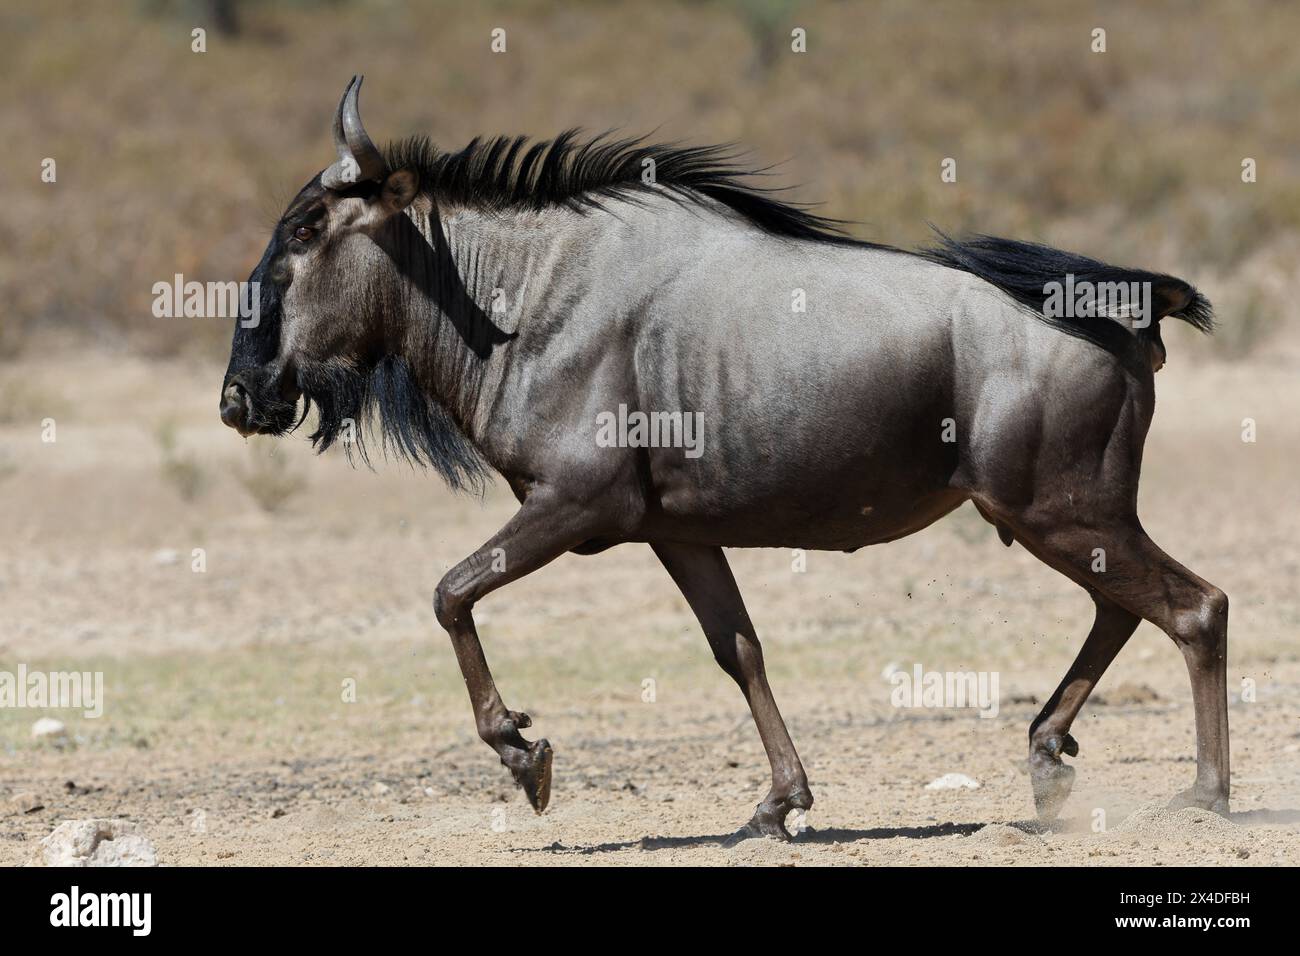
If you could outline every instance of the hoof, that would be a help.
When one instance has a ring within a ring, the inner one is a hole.
[[[1227,794],[1215,791],[1204,790],[1194,786],[1177,794],[1168,805],[1169,810],[1177,810],[1193,807],[1213,812],[1226,817],[1229,812],[1229,803]]]
[[[794,839],[785,826],[785,820],[791,811],[798,810],[806,811],[812,808],[813,800],[811,793],[806,786],[799,786],[794,791],[774,801],[771,796],[757,807],[754,815],[748,823],[725,840],[722,846],[730,848],[750,839],[774,838],[788,843]]]
[[[529,745],[515,767],[507,763],[516,782],[524,791],[527,798],[535,813],[541,814],[546,808],[550,800],[553,751],[547,739],[541,739]]]

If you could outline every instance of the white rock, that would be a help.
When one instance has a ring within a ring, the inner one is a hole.
[[[66,820],[41,841],[34,864],[48,866],[95,867],[157,866],[156,848],[135,823],[117,819]]]
[[[179,560],[179,553],[174,549],[160,549],[153,554],[152,559],[155,564],[164,566],[176,564]]]
[[[894,675],[903,669],[901,665],[896,662],[890,662],[885,666],[881,672],[881,678],[887,681],[891,680]]]
[[[971,777],[958,773],[947,773],[925,785],[926,790],[978,789],[981,785]]]
[[[390,793],[391,789],[388,785],[382,782],[375,782],[371,788],[371,794],[374,796],[383,796]]]
[[[62,722],[54,718],[42,717],[33,723],[31,730],[32,737],[38,739],[58,738],[66,735],[66,727]]]

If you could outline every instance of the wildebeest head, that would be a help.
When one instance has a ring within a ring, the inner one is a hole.
[[[385,159],[362,128],[357,101],[362,78],[354,76],[341,101],[332,127],[338,160],[307,184],[285,210],[261,259],[250,278],[260,309],[237,323],[219,404],[223,422],[243,434],[281,434],[296,426],[298,399],[318,404],[324,445],[332,441],[343,419],[357,412],[364,399],[360,392],[377,363],[393,351],[384,312],[403,297],[402,275],[387,250],[395,246],[392,235],[419,189],[419,175],[412,169],[389,170]]]

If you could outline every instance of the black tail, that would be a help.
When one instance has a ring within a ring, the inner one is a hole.
[[[1213,332],[1214,324],[1211,303],[1192,286],[1181,279],[1162,274],[1113,266],[1087,257],[1039,244],[981,235],[960,240],[954,239],[936,229],[940,242],[919,252],[929,260],[981,277],[1032,311],[1040,318],[1067,333],[1090,340],[1114,352],[1131,346],[1133,333],[1143,341],[1159,341],[1159,321],[1169,315],[1182,320],[1203,332]],[[1149,323],[1131,331],[1112,317],[1072,317],[1050,314],[1048,286],[1053,283],[1065,284],[1068,276],[1075,287],[1087,281],[1094,288],[1106,284],[1150,283]]]

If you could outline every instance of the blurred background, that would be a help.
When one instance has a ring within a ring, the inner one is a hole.
[[[430,608],[436,580],[505,522],[516,504],[502,486],[476,502],[398,464],[353,470],[336,450],[316,458],[303,438],[242,441],[216,417],[231,321],[153,317],[154,282],[245,280],[286,201],[333,158],[329,124],[348,78],[365,73],[362,113],[377,142],[419,133],[452,150],[478,135],[612,129],[698,143],[734,140],[775,171],[768,181],[869,239],[908,247],[928,240],[928,225],[1030,239],[1191,280],[1216,304],[1221,329],[1210,339],[1170,322],[1140,501],[1145,527],[1170,553],[1230,594],[1234,808],[1247,815],[1191,845],[1185,821],[1148,818],[1128,843],[1094,831],[1096,808],[1121,815],[1189,784],[1194,748],[1189,688],[1181,657],[1165,637],[1144,623],[1079,719],[1080,779],[1055,842],[980,843],[962,836],[987,823],[1033,816],[1023,765],[1026,727],[1081,645],[1093,611],[1084,593],[996,535],[968,506],[918,536],[853,555],[811,554],[802,573],[780,549],[730,555],[768,654],[768,671],[817,793],[817,823],[875,828],[799,852],[816,862],[1299,863],[1300,493],[1294,470],[1300,443],[1300,327],[1293,288],[1300,251],[1300,7],[1287,0],[1115,3],[722,0],[564,3],[263,0],[4,0],[0,35],[0,666],[104,672],[104,717],[50,709],[64,731],[34,735],[32,711],[0,708],[0,862],[22,862],[58,819],[123,815],[144,825],[164,862],[555,862],[554,846],[586,846],[599,860],[645,861],[641,835],[729,833],[767,789],[767,766],[741,697],[717,668],[689,611],[647,548],[627,546],[594,558],[567,557],[483,601],[475,616],[507,705],[527,710],[557,749],[553,808],[536,819],[477,736],[455,660]],[[1001,673],[999,718],[893,709],[885,673],[913,666]],[[653,862],[743,861],[687,841],[658,848]],[[953,770],[981,781],[977,791],[925,791],[925,782]],[[806,53],[791,51],[793,29],[806,31]],[[956,183],[940,180],[946,158],[956,159]]]
[[[927,224],[1044,240],[1110,261],[1170,271],[1206,289],[1228,322],[1204,354],[1240,359],[1285,329],[1300,221],[1300,6],[1280,0],[1205,5],[1181,0],[1106,4],[732,0],[688,2],[389,2],[382,0],[152,0],[107,4],[12,0],[4,5],[0,50],[8,92],[3,118],[5,202],[0,214],[1,355],[12,357],[35,337],[64,332],[96,347],[154,355],[219,354],[229,331],[206,323],[154,321],[150,285],[177,272],[198,280],[246,278],[284,201],[331,159],[329,125],[339,94],[354,71],[367,74],[363,114],[378,140],[425,132],[450,149],[479,134],[524,133],[547,137],[571,126],[743,144],[801,199],[857,223],[859,236],[907,246],[927,239]],[[957,183],[941,183],[938,166],[946,156],[958,160]],[[58,160],[57,185],[39,179],[44,156]],[[1247,156],[1258,164],[1258,182],[1243,184],[1240,165]],[[207,53],[191,52],[191,29],[207,28]],[[806,29],[807,53],[790,52],[792,28]],[[507,52],[491,52],[491,30],[506,30]],[[1106,29],[1106,53],[1091,52],[1095,27]]]

